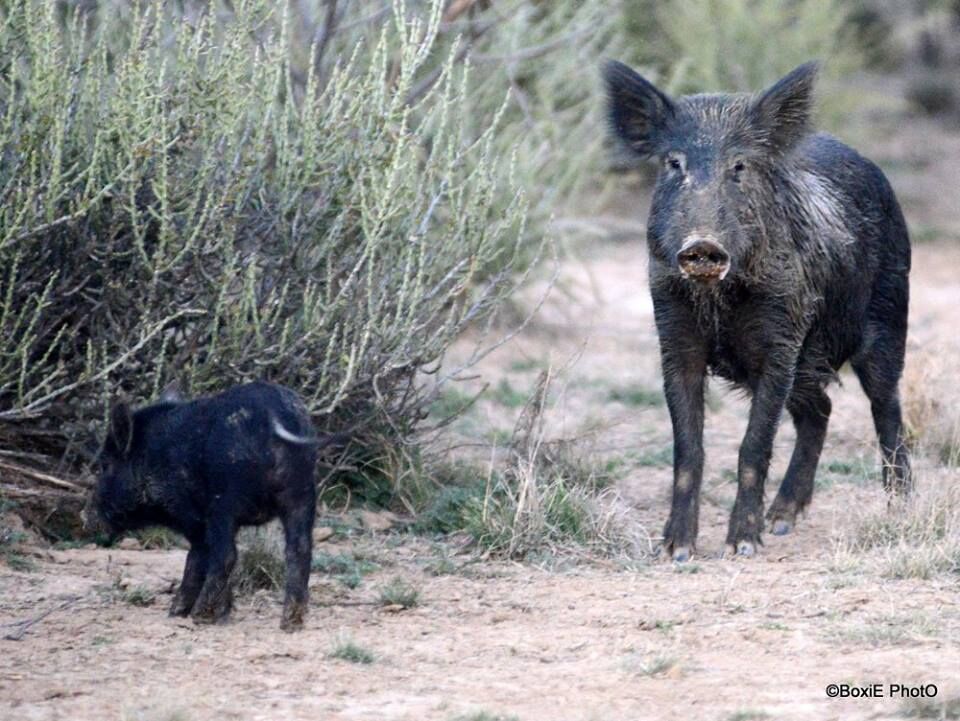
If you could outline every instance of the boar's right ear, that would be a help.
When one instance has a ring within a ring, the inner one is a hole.
[[[614,134],[639,155],[646,157],[655,154],[658,136],[665,128],[668,120],[675,114],[675,105],[669,97],[629,67],[616,61],[608,61],[604,67],[603,74],[607,89],[609,120]]]
[[[132,443],[133,431],[133,423],[131,411],[129,405],[124,401],[116,401],[112,407],[109,434],[122,456],[126,456],[130,449]]]

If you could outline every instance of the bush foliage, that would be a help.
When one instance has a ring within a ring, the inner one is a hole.
[[[528,205],[510,173],[512,158],[495,147],[497,116],[477,124],[468,111],[468,68],[457,61],[456,46],[437,55],[440,2],[410,21],[398,3],[375,35],[318,77],[311,64],[302,78],[295,68],[291,24],[264,1],[235,2],[229,14],[179,14],[160,1],[138,12],[58,15],[53,4],[19,0],[0,11],[0,359],[0,447],[76,462],[104,419],[108,399],[120,391],[138,400],[149,400],[171,379],[195,395],[254,378],[268,378],[299,390],[322,426],[353,429],[369,465],[382,447],[410,434],[425,402],[418,374],[434,365],[466,325],[484,320],[511,288]],[[411,101],[412,89],[436,67],[435,79]]]

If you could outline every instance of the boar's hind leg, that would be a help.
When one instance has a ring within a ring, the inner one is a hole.
[[[898,389],[898,382],[903,369],[904,347],[903,340],[881,335],[866,354],[853,360],[852,365],[871,404],[871,409],[883,459],[882,477],[885,490],[906,493],[911,490],[910,462],[905,443]]]
[[[206,573],[206,549],[203,542],[192,543],[186,561],[182,581],[176,593],[170,609],[170,616],[188,616],[192,610],[203,585]]]
[[[232,523],[222,521],[209,525],[206,537],[206,544],[208,551],[207,573],[199,595],[194,605],[191,616],[196,623],[213,623],[225,620],[232,609],[232,593],[230,583],[230,576],[237,559],[237,552],[235,542],[235,529]]]
[[[315,494],[311,493],[309,498],[284,513],[282,519],[285,535],[285,564],[286,568],[285,587],[285,596],[281,628],[286,631],[293,631],[302,627],[308,604],[308,586],[312,557],[312,533],[315,511]]]
[[[788,468],[776,497],[769,508],[767,517],[773,524],[772,530],[775,535],[787,534],[795,524],[797,513],[805,508],[812,499],[816,471],[826,434],[832,404],[824,390],[818,386],[808,388],[794,388],[787,404],[796,428],[796,443]]]

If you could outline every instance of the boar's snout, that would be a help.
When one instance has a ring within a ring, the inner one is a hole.
[[[684,278],[711,285],[723,279],[730,270],[730,255],[713,237],[704,235],[693,235],[688,238],[681,248],[676,257],[679,269]]]

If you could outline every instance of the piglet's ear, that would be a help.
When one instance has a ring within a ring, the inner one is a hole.
[[[800,66],[778,81],[754,100],[750,109],[751,122],[758,133],[761,143],[776,151],[785,152],[810,131],[812,109],[814,97],[813,89],[819,65],[815,62],[809,62]]]
[[[131,411],[129,405],[124,401],[116,401],[111,410],[111,418],[109,434],[116,446],[120,451],[123,456],[126,456],[130,449],[132,443],[133,429],[133,424]]]
[[[604,67],[603,74],[607,90],[609,121],[614,134],[636,153],[646,157],[654,154],[661,136],[669,120],[676,112],[674,103],[667,95],[626,65],[610,60]]]

